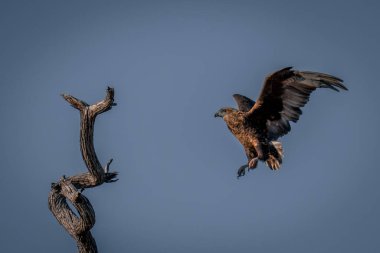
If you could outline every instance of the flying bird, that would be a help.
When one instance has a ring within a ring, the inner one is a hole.
[[[282,164],[283,156],[283,150],[281,142],[277,140],[291,131],[290,121],[297,122],[302,112],[300,108],[304,106],[309,100],[310,95],[316,88],[329,88],[336,91],[343,90],[348,90],[343,84],[343,80],[334,76],[322,73],[294,70],[291,66],[272,73],[266,78],[260,94],[256,102],[242,95],[234,94],[233,96],[238,105],[238,109],[226,107],[222,108],[215,113],[215,117],[221,117],[226,123],[228,128],[243,146],[248,160],[248,163],[240,167],[237,173],[239,177],[245,175],[246,167],[248,170],[256,168],[259,160],[265,162],[270,169],[274,170],[278,170]]]

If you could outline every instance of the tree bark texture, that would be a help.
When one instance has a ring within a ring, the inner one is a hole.
[[[104,183],[109,183],[117,181],[117,172],[108,172],[112,159],[103,168],[96,155],[93,142],[94,125],[96,116],[111,109],[115,105],[114,100],[114,92],[113,88],[108,87],[105,99],[95,104],[90,105],[70,95],[62,94],[63,98],[75,108],[79,110],[81,122],[80,129],[80,144],[82,157],[87,167],[88,172],[68,177],[63,176],[58,182],[52,183],[48,201],[49,208],[57,220],[76,241],[79,253],[94,253],[98,252],[95,240],[92,236],[90,230],[95,225],[95,212],[90,202],[81,192],[86,188],[90,188],[98,186]],[[75,214],[69,206],[67,200],[71,202],[78,212],[79,216]]]

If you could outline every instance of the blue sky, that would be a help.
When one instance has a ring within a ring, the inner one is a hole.
[[[112,168],[120,172],[120,181],[84,191],[95,208],[97,221],[92,231],[100,252],[238,252],[376,252],[380,246],[378,232],[380,228],[377,152],[379,116],[378,110],[379,30],[379,3],[372,1],[270,1],[0,1],[0,67],[1,159],[3,171],[0,181],[0,198],[2,202],[0,221],[0,252],[76,252],[75,243],[56,221],[47,208],[47,198],[51,183],[63,175],[73,175],[86,170],[79,151],[79,113],[58,96],[65,92],[91,103],[103,99],[107,85],[114,87],[118,106],[98,117],[95,126],[95,147],[100,161],[104,164],[113,157]],[[235,106],[231,94],[239,93],[255,99],[267,74],[285,66],[328,73],[343,78],[350,91],[338,93],[328,90],[317,90],[312,96],[299,122],[292,125],[292,132],[282,139],[285,155],[281,170],[273,173],[261,162],[256,170],[237,181],[235,170],[247,160],[242,148],[229,132],[223,121],[213,118],[215,111],[223,106]]]

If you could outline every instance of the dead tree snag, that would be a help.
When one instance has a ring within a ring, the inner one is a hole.
[[[100,163],[96,155],[93,142],[94,125],[96,116],[111,109],[115,105],[114,100],[114,89],[108,86],[106,98],[96,104],[90,105],[70,95],[62,94],[63,98],[75,108],[80,111],[81,126],[80,127],[80,144],[82,157],[87,167],[88,172],[68,177],[63,176],[58,182],[52,183],[48,201],[49,209],[58,221],[76,241],[79,253],[98,253],[95,241],[91,234],[90,229],[95,225],[95,213],[91,204],[87,198],[81,192],[86,188],[90,188],[98,186],[104,183],[109,183],[117,181],[117,172],[110,172],[109,169],[112,159],[103,167]],[[73,212],[67,203],[69,200],[77,210],[79,217]]]

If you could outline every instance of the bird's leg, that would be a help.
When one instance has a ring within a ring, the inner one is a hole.
[[[248,164],[248,171],[251,170],[255,169],[257,167],[258,161],[258,157],[254,157],[256,158],[251,159]]]
[[[252,159],[249,161],[248,166],[249,164],[249,168],[248,170],[256,168],[257,164],[258,164],[258,160],[265,160],[264,157],[263,145],[262,144],[259,140],[256,139],[252,141],[252,143],[256,152],[256,156]]]
[[[250,141],[252,146],[246,152],[248,159],[248,171],[256,168],[258,163],[259,158],[261,160],[262,160],[264,156],[262,145],[259,140],[255,138],[251,138]]]
[[[242,165],[238,170],[237,174],[238,174],[237,178],[238,178],[245,175],[245,170],[248,166],[248,164],[244,164],[246,165]]]
[[[253,143],[253,145],[256,151],[257,155],[256,159],[257,158],[261,160],[263,160],[264,156],[263,148],[262,145],[259,140],[254,140]]]

